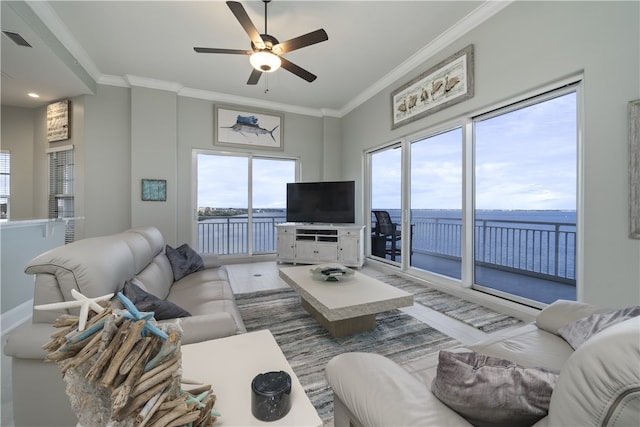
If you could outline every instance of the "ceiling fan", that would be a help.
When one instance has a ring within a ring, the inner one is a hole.
[[[194,47],[195,51],[199,53],[217,53],[249,55],[253,69],[247,82],[250,86],[257,84],[263,72],[273,72],[281,66],[285,69],[309,82],[315,81],[317,76],[289,61],[280,55],[288,52],[328,40],[328,36],[324,29],[321,29],[281,42],[267,32],[267,5],[272,0],[262,0],[264,4],[264,34],[260,34],[252,22],[241,3],[234,1],[226,1],[227,5],[248,35],[251,41],[251,50],[227,49],[216,48]]]

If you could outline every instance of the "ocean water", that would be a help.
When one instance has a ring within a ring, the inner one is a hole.
[[[576,210],[565,210],[476,210],[476,220],[509,221],[514,221],[526,223],[533,223],[540,222],[553,224],[558,223],[575,225],[576,221]],[[462,220],[462,210],[446,210],[414,209],[411,212],[412,223],[419,222],[420,220],[437,218]],[[386,209],[394,221],[399,222],[401,215],[400,209]]]

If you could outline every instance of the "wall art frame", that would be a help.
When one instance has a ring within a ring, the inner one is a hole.
[[[442,110],[456,104],[474,97],[474,45],[470,45],[457,52],[402,86],[391,93],[391,112],[392,130],[396,128]]]
[[[162,179],[141,179],[141,197],[142,201],[166,201],[167,187],[167,181]]]
[[[61,100],[63,101],[54,102],[47,105],[46,113],[47,123],[47,140],[51,143],[70,139],[71,136],[70,131],[70,114],[71,104],[70,100]]]
[[[284,115],[273,111],[243,108],[241,107],[215,106],[214,120],[215,126],[214,144],[222,146],[244,148],[250,147],[265,150],[276,150],[280,151],[284,149],[283,137],[284,133]]]
[[[629,145],[629,209],[630,231],[630,237],[636,239],[640,239],[640,99],[629,102],[628,107]]]

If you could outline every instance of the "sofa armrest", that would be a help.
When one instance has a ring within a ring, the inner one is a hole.
[[[557,300],[542,310],[538,315],[536,319],[536,323],[537,327],[553,334],[558,335],[558,330],[568,324],[576,320],[589,316],[593,314],[606,312],[611,310],[608,308],[595,306],[590,304],[566,300]]]
[[[4,348],[5,355],[12,357],[26,359],[39,359],[43,362],[48,353],[42,349],[43,345],[51,341],[51,335],[59,330],[48,323],[27,323],[20,326],[8,334]]]
[[[327,364],[326,371],[327,379],[335,394],[357,420],[356,424],[367,426],[389,426],[393,425],[404,426],[472,426],[465,419],[449,408],[431,393],[429,385],[423,383],[394,362],[380,355],[369,353],[344,353],[335,357]]]
[[[183,331],[181,342],[182,345],[201,342],[214,339],[235,335],[238,333],[238,328],[231,314],[224,312],[219,312],[210,314],[198,315],[168,320],[165,322],[174,322],[178,321]]]
[[[203,261],[203,262],[205,269],[214,268],[218,268],[222,266],[219,256],[217,253],[207,252],[205,253],[199,253]]]

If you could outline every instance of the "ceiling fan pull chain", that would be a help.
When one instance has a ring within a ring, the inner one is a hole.
[[[265,80],[265,85],[264,94],[267,94],[269,92],[268,83],[268,78],[269,78],[268,74],[265,73],[265,77],[264,82]]]

